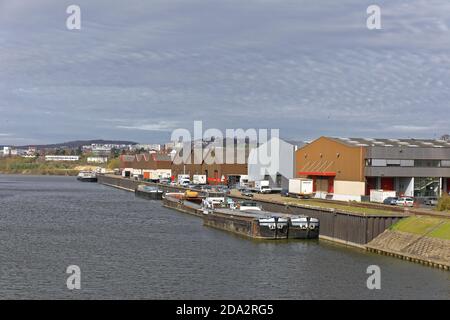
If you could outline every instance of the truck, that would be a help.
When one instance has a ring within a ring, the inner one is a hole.
[[[188,174],[179,174],[177,178],[177,182],[179,185],[186,186],[190,184],[190,175]]]
[[[260,181],[255,181],[255,187],[253,188],[254,190],[255,191],[259,193],[271,193],[272,191],[271,187],[270,189],[269,181],[267,180],[262,180]]]
[[[244,189],[244,188],[248,188],[249,186],[249,179],[248,175],[241,175],[240,177],[239,184],[239,188]]]
[[[377,189],[371,189],[370,192],[370,201],[372,202],[383,203],[385,199],[390,198],[394,198],[397,196],[396,191],[392,191]]]
[[[289,187],[288,192],[289,196],[296,197],[302,197],[309,198],[313,193],[313,181],[312,179],[300,178],[297,178],[293,179],[289,179]]]
[[[207,183],[207,179],[206,175],[202,175],[196,174],[197,175],[193,175],[193,184],[202,185],[203,185]]]

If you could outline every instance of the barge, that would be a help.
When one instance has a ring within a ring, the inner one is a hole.
[[[163,191],[158,188],[159,187],[144,185],[140,185],[136,188],[135,192],[135,196],[151,200],[162,200],[163,196]]]
[[[97,182],[98,178],[97,179],[97,175],[95,172],[87,171],[80,171],[77,176],[77,180],[83,182]]]
[[[316,239],[319,235],[319,221],[313,218],[301,216],[293,216],[286,214],[263,211],[258,207],[247,201],[241,205],[232,203],[232,201],[220,201],[215,198],[204,198],[201,206],[180,197],[165,196],[163,200],[163,206],[187,213],[202,217],[204,225],[251,238],[269,240],[296,239]]]

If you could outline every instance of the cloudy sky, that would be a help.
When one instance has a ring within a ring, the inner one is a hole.
[[[450,131],[450,0],[391,0],[387,1],[343,0],[304,1],[300,0],[132,0],[125,1],[99,0],[0,0],[0,144],[32,144],[96,138],[133,140],[139,142],[162,142],[169,139],[173,128],[193,128],[193,120],[202,120],[206,128],[279,128],[281,136],[290,139],[308,140],[322,135],[364,137],[411,137],[434,138]],[[67,30],[66,25],[66,9],[71,3],[81,6],[81,30]],[[375,3],[381,7],[382,30],[367,30],[367,6]]]

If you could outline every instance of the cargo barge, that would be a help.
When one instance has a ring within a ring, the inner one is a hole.
[[[98,178],[97,179],[97,175],[95,172],[87,171],[80,171],[77,176],[77,180],[83,182],[97,182]]]
[[[313,218],[301,216],[292,216],[288,214],[276,213],[261,210],[246,202],[240,208],[240,205],[234,205],[228,201],[218,201],[218,198],[207,199],[200,205],[188,201],[182,197],[165,196],[163,199],[163,206],[201,217],[204,225],[233,233],[255,239],[273,240],[292,239],[316,239],[319,235],[319,221]],[[211,207],[209,200],[215,203]]]
[[[159,187],[144,185],[140,185],[136,188],[135,192],[135,196],[143,198],[150,200],[162,200],[163,196],[163,191],[158,188]]]

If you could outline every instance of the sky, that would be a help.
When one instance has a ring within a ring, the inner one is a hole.
[[[381,9],[381,30],[368,30],[366,8],[375,1],[357,0],[325,0],[319,1],[285,0],[136,0],[121,1],[85,0],[0,0],[0,144],[16,145],[53,143],[82,139],[119,139],[147,143],[168,141],[175,128],[192,129],[194,120],[202,120],[204,128],[233,129],[280,128],[280,137],[293,140],[311,140],[320,136],[394,138],[437,138],[450,131],[450,0],[392,0],[375,2]],[[66,8],[74,3],[81,8],[81,30],[68,30]]]

